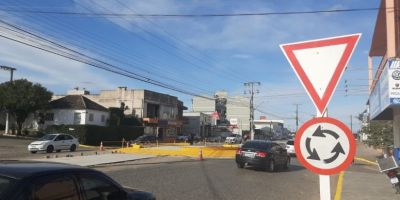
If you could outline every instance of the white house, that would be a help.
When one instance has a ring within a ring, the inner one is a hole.
[[[54,100],[50,102],[51,109],[45,113],[45,126],[52,125],[88,125],[92,125],[107,126],[110,115],[109,110],[103,106],[81,95],[67,95],[67,96]]]

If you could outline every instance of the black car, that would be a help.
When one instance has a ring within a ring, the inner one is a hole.
[[[143,143],[155,143],[157,138],[155,137],[157,136],[149,135],[141,135],[143,136],[139,136],[135,141],[134,139],[134,143],[138,144]]]
[[[123,187],[103,173],[96,170],[82,167],[58,163],[21,161],[0,161],[0,199],[9,200],[49,200],[60,199],[83,200],[152,200],[156,198],[150,193],[145,192]]]
[[[281,166],[285,169],[288,169],[290,165],[290,158],[287,153],[286,149],[285,149],[278,144],[274,142],[261,140],[253,140],[251,141],[247,141],[242,147],[237,150],[236,155],[236,163],[239,168],[244,168],[245,164],[249,165],[254,166],[270,171],[275,171],[277,166]]]

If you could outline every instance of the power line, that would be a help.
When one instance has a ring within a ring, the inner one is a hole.
[[[171,18],[171,17],[178,18],[199,18],[208,17],[234,17],[259,16],[282,15],[290,15],[313,14],[334,13],[357,12],[361,12],[374,11],[382,9],[395,10],[392,8],[362,8],[340,9],[317,10],[307,11],[298,11],[276,12],[269,12],[247,13],[231,13],[209,14],[146,14],[124,13],[105,13],[99,12],[95,13],[91,12],[81,12],[59,11],[50,11],[27,9],[18,9],[0,8],[0,11],[20,13],[46,14],[57,15],[85,16],[88,17],[101,17],[105,16],[110,17],[149,17],[166,18],[164,17]]]
[[[43,46],[39,43],[35,44],[30,44],[21,40],[16,39],[10,37],[0,33],[0,37],[32,47],[50,53],[79,62],[101,69],[130,78],[134,79],[154,85],[168,89],[185,94],[199,97],[208,99],[212,99],[211,98],[200,95],[187,91],[183,90],[167,84],[142,76],[126,70],[119,67],[91,57],[79,52],[68,48],[53,41],[46,39],[15,26],[2,20],[0,20],[1,23],[8,25],[26,33],[26,37],[30,35],[40,39],[48,42],[62,49],[67,50],[84,57],[90,59],[88,61],[78,57],[73,57],[72,54],[65,54],[65,52],[58,52],[50,50]],[[93,60],[101,64],[100,65],[89,61],[92,59]],[[102,65],[106,65],[108,67],[100,66]]]

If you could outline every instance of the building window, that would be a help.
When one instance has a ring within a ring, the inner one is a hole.
[[[92,121],[94,120],[94,116],[93,113],[90,113],[89,116],[89,121],[93,122]]]
[[[46,122],[47,121],[54,121],[54,113],[46,113],[44,118]]]
[[[101,122],[105,122],[105,115],[101,115]]]
[[[81,113],[74,113],[74,124],[81,124]]]

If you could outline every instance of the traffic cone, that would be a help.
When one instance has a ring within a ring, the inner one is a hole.
[[[199,154],[199,160],[202,161],[204,160],[202,150],[200,147]]]
[[[104,151],[104,147],[102,141],[101,141],[99,149],[100,151]]]

